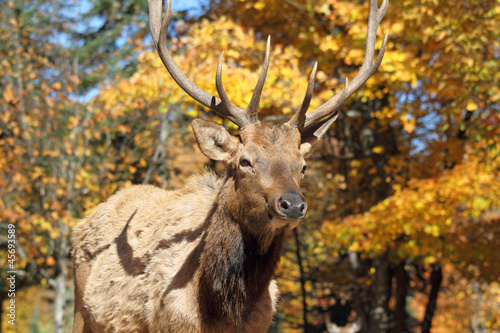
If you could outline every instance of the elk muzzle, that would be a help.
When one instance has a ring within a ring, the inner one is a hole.
[[[307,211],[307,204],[305,198],[298,192],[294,191],[290,191],[285,193],[282,197],[278,199],[276,204],[278,213],[282,218],[289,220],[296,220],[300,219],[304,217]]]

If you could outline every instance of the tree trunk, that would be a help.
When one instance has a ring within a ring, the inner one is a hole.
[[[409,277],[406,271],[405,266],[405,261],[403,260],[395,267],[396,287],[396,307],[394,311],[394,319],[395,325],[392,331],[395,333],[399,333],[408,332],[407,322],[406,303],[406,299],[408,294],[409,282]]]
[[[167,184],[167,175],[166,160],[167,162],[166,153],[168,150],[168,141],[170,133],[170,123],[169,119],[170,115],[170,111],[160,115],[159,134],[159,141],[153,155],[151,163],[149,163],[147,171],[142,184],[148,184],[150,183],[153,172],[159,169],[164,184]],[[161,162],[161,166],[157,165]],[[165,167],[161,170],[163,165]]]
[[[55,300],[54,304],[55,310],[54,308],[55,332],[58,333],[64,333],[64,313],[65,305],[66,297],[65,299],[66,285],[66,274],[60,273],[55,277]]]
[[[303,323],[304,321],[303,331],[307,333],[309,329],[309,325],[307,319],[307,308],[306,295],[305,282],[304,271],[302,262],[302,258],[300,252],[300,242],[298,234],[297,228],[293,229],[293,230],[296,246],[296,251],[297,261],[299,266],[300,276],[300,281],[302,294],[303,316]]]
[[[363,263],[359,259],[357,252],[348,251],[348,256],[351,267],[352,274],[353,278],[353,285],[354,287],[352,299],[352,303],[356,312],[358,320],[360,321],[361,331],[359,332],[369,332],[369,303],[366,299],[365,294],[360,284],[356,282],[356,281],[363,276]]]
[[[422,324],[422,333],[429,333],[432,326],[432,322],[436,309],[438,295],[442,281],[442,272],[441,265],[438,263],[432,265],[431,269],[432,269],[430,277],[431,288],[425,312],[425,315]]]
[[[57,266],[57,270],[54,282],[55,289],[54,312],[55,328],[54,333],[64,333],[64,315],[66,303],[66,291],[67,269],[67,257],[69,252],[68,241],[66,237],[63,231],[60,240],[60,246],[58,250]],[[65,227],[61,230],[64,231]]]
[[[374,266],[376,269],[372,286],[373,294],[372,307],[370,313],[370,327],[369,325],[370,332],[377,333],[387,333],[390,329],[389,300],[391,293],[391,280],[389,277],[389,269],[388,252],[386,252],[374,259]]]
[[[26,105],[25,100],[26,96],[24,95],[25,89],[22,72],[24,67],[22,60],[23,58],[20,53],[23,48],[21,45],[22,37],[19,25],[16,32],[16,33],[11,36],[13,41],[15,56],[15,64],[17,68],[16,86],[19,99],[18,110],[16,113],[18,117],[18,122],[22,130],[21,137],[25,144],[26,151],[30,162],[33,163],[33,149],[30,140],[30,133],[28,129],[26,117]],[[6,6],[2,6],[3,10],[7,10],[10,17],[14,18],[17,16],[13,9],[18,7],[13,0],[9,0]]]

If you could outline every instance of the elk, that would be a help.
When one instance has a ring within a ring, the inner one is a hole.
[[[222,54],[216,72],[216,87],[220,99],[199,88],[182,73],[167,49],[167,31],[171,15],[170,0],[167,1],[165,17],[162,21],[163,0],[148,0],[151,32],[156,50],[173,79],[189,95],[201,104],[237,125],[240,132],[232,136],[222,125],[200,119],[193,120],[192,128],[201,152],[210,158],[222,162],[227,172],[220,177],[211,172],[193,177],[182,190],[169,191],[148,185],[137,185],[119,191],[104,203],[100,204],[91,215],[77,223],[73,232],[73,251],[75,290],[75,309],[74,332],[266,332],[276,309],[278,290],[273,275],[279,259],[285,230],[295,228],[307,212],[307,203],[299,188],[306,167],[305,156],[336,119],[340,105],[378,69],[384,55],[388,36],[386,32],[380,51],[375,59],[376,31],[388,7],[388,0],[384,0],[379,8],[377,0],[370,0],[366,52],[359,74],[336,95],[315,110],[307,113],[313,90],[317,64],[313,68],[302,104],[288,122],[274,126],[258,120],[257,111],[269,64],[270,44],[268,40],[262,69],[248,108],[242,109],[230,103],[222,83]]]

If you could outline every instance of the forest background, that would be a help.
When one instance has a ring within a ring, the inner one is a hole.
[[[350,332],[403,332],[497,332],[500,328],[500,116],[500,1],[393,0],[378,32],[380,46],[384,31],[389,30],[388,48],[379,70],[344,104],[339,118],[311,155],[303,187],[310,206],[307,217],[294,232],[289,232],[277,274],[283,297],[270,332],[337,332],[342,325]],[[180,188],[188,176],[207,167],[222,171],[222,167],[200,154],[189,125],[194,116],[223,122],[192,100],[174,84],[153,50],[148,26],[146,1],[0,0],[0,270],[1,332],[69,332],[72,324],[73,291],[70,244],[72,225],[117,190],[134,184],[149,183],[168,189]],[[285,121],[301,102],[313,61],[319,61],[312,110],[342,88],[346,78],[353,80],[363,60],[369,2],[362,0],[235,0],[173,1],[174,14],[169,45],[178,64],[196,84],[216,95],[214,82],[217,56],[225,50],[224,82],[233,104],[247,105],[262,62],[267,35],[272,35],[271,64],[260,107],[266,122]],[[16,328],[7,323],[9,265],[16,266]],[[15,262],[8,259],[8,225],[15,227]]]

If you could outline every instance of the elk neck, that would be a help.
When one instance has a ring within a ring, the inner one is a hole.
[[[209,216],[210,222],[203,237],[204,249],[200,257],[199,303],[201,315],[205,323],[219,327],[223,325],[234,326],[246,319],[254,309],[259,299],[267,289],[272,279],[279,260],[284,234],[284,230],[262,230],[262,234],[253,233],[246,227],[246,223],[264,223],[260,221],[237,221],[227,207],[228,195],[233,195],[234,179],[228,175],[211,212]]]

